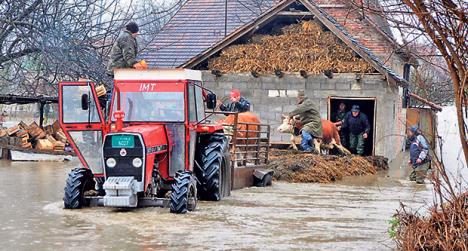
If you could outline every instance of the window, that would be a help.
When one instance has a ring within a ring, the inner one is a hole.
[[[185,120],[184,115],[184,92],[120,92],[121,108],[124,111],[125,115],[124,121],[136,121],[143,122],[141,121],[168,122],[182,122]],[[117,108],[116,99],[113,108],[114,113]]]
[[[94,174],[98,174],[103,173],[101,162],[102,150],[102,131],[69,131],[70,135],[74,142],[76,146],[83,156],[86,156],[85,160],[89,167],[93,172]]]
[[[268,90],[268,97],[297,97],[298,93],[298,91],[296,90],[281,90],[277,89],[279,90]]]
[[[197,109],[195,99],[195,95],[194,86],[193,84],[189,84],[188,87],[188,92],[189,108],[188,106],[189,112],[189,121],[193,122],[197,121]]]
[[[195,86],[196,103],[197,107],[197,116],[199,122],[205,118],[205,108],[204,101],[203,97],[202,88]]]
[[[100,122],[99,114],[93,96],[90,86],[86,85],[80,86],[63,86],[62,93],[62,97],[67,97],[62,100],[63,116],[63,123],[79,123],[96,122]],[[87,94],[90,102],[88,110],[83,110],[81,106],[81,99],[83,94]]]

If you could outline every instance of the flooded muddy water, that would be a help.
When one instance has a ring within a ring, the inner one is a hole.
[[[394,166],[387,172],[369,176],[348,178],[336,184],[293,184],[276,182],[269,188],[251,188],[234,191],[232,196],[220,202],[200,202],[196,211],[183,215],[170,214],[168,209],[158,208],[149,208],[129,210],[120,210],[105,208],[89,208],[71,211],[62,209],[63,188],[67,173],[77,163],[13,162],[0,161],[0,249],[5,250],[157,250],[180,250],[184,249],[199,250],[239,249],[250,250],[289,250],[293,249],[324,250],[380,250],[393,249],[394,245],[386,233],[389,220],[401,201],[415,208],[422,206],[425,201],[431,201],[430,185],[416,185],[406,180],[407,170]]]

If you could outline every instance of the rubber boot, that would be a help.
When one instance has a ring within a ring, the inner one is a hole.
[[[429,167],[429,163],[423,163],[414,169],[415,171],[415,175],[416,183],[420,184],[424,184],[424,180],[426,177],[427,171]]]
[[[412,181],[416,181],[416,173],[414,167],[413,169],[409,176],[409,180]]]
[[[414,176],[416,176],[415,180],[417,184],[424,184],[425,182],[424,183],[425,176],[425,172],[423,171],[416,171],[416,175]]]

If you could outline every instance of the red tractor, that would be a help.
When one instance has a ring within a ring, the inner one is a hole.
[[[224,135],[222,126],[207,123],[205,109],[214,109],[216,102],[216,95],[203,87],[200,72],[191,70],[149,70],[143,71],[127,69],[115,71],[114,87],[111,99],[107,106],[98,98],[94,83],[88,82],[63,82],[59,84],[60,124],[83,166],[72,170],[66,182],[64,198],[64,208],[75,209],[87,206],[126,207],[149,206],[169,206],[172,213],[184,213],[195,209],[198,198],[216,201],[230,195],[231,187],[231,171],[228,139]]]

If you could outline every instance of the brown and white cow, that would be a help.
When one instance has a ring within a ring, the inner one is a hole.
[[[259,131],[261,122],[259,117],[255,114],[251,112],[237,113],[237,122],[236,145],[244,145],[239,150],[243,152],[247,151],[249,154],[243,154],[237,153],[235,157],[236,161],[234,162],[235,166],[243,164],[243,165],[247,165],[247,161],[244,160],[253,158],[257,154],[253,153],[257,150],[256,144],[258,143],[257,140],[260,134]],[[235,115],[231,114],[224,119],[217,122],[223,125],[225,136],[226,134],[231,142],[234,133]]]
[[[339,133],[336,125],[332,122],[325,119],[321,119],[322,123],[323,139],[314,139],[314,145],[317,152],[320,152],[319,148],[320,149],[330,150],[335,148],[342,154],[347,155],[352,154],[346,148],[341,145]],[[276,130],[282,133],[287,133],[291,134],[291,143],[290,147],[297,150],[296,142],[300,142],[301,137],[299,134],[298,136],[294,134],[294,128],[301,129],[302,125],[296,122],[296,120],[291,118],[288,116],[282,115],[283,121],[281,125]]]

